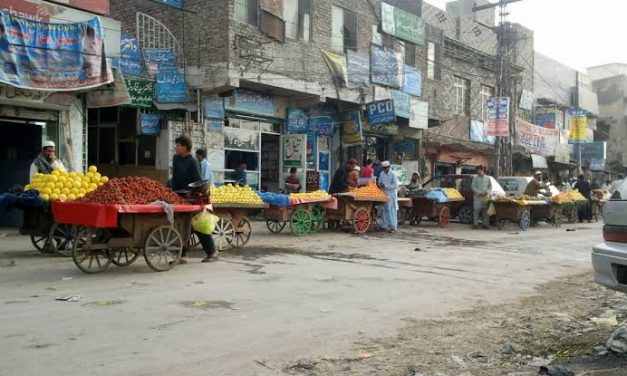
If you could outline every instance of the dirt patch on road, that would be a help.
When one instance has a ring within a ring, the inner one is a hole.
[[[471,310],[459,312],[441,320],[419,320],[405,319],[407,324],[396,336],[376,339],[363,343],[355,343],[354,355],[343,358],[301,360],[285,367],[284,372],[291,375],[321,376],[326,375],[375,375],[379,376],[456,375],[537,375],[540,366],[552,363],[565,365],[578,374],[611,375],[627,375],[627,358],[620,358],[612,355],[600,356],[596,354],[601,350],[593,348],[604,344],[616,325],[614,318],[619,322],[627,318],[627,300],[623,294],[615,293],[594,284],[590,273],[571,277],[543,285],[538,290],[538,295],[522,299],[518,303],[509,305],[480,305]]]

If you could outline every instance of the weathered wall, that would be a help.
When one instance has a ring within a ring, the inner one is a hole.
[[[616,162],[621,163],[623,167],[627,166],[627,76],[621,75],[598,80],[592,82],[592,88],[597,94],[599,102],[599,114],[598,123],[599,131],[605,134],[607,143],[608,163]]]

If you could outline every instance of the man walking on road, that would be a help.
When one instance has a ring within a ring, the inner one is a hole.
[[[477,176],[474,177],[472,181],[472,190],[474,194],[473,209],[474,207],[474,216],[473,229],[477,229],[479,225],[479,217],[483,210],[482,221],[482,227],[485,229],[489,229],[489,218],[487,208],[488,200],[488,196],[492,189],[490,177],[485,175],[485,169],[482,165],[477,168]]]
[[[382,222],[381,227],[391,233],[395,233],[398,225],[397,209],[397,191],[399,183],[395,173],[391,170],[389,161],[385,161],[381,163],[382,171],[379,177],[378,184],[379,186],[388,197],[389,199],[383,208],[382,215]]]

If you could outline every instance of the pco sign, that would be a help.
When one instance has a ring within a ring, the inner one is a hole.
[[[367,104],[368,124],[377,124],[390,123],[395,122],[394,101],[390,99],[386,100],[377,101]]]

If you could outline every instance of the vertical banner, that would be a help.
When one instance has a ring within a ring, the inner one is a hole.
[[[360,145],[363,139],[362,132],[361,115],[360,111],[352,111],[342,115],[342,141],[343,145],[347,146],[354,145]]]
[[[401,55],[392,49],[388,49],[371,43],[371,82],[399,89],[402,87],[402,73],[403,67]]]
[[[510,97],[493,97],[488,99],[487,106],[487,114],[488,116],[486,128],[486,135],[490,136],[505,137],[510,136],[509,125],[509,113]]]
[[[552,106],[545,107],[536,107],[535,114],[535,119],[534,123],[538,126],[551,129],[556,129],[556,115],[557,111],[556,107]]]
[[[351,50],[347,50],[347,70],[349,87],[367,87],[370,83],[370,57],[366,54],[358,53]]]
[[[408,94],[420,97],[422,94],[422,82],[421,71],[414,67],[408,65],[404,65],[403,78],[403,91]]]
[[[587,136],[586,132],[587,128],[587,114],[586,110],[576,109],[569,110],[570,119],[569,130],[570,130],[569,141],[570,144],[585,143],[587,142]]]
[[[337,84],[347,85],[348,81],[347,74],[347,64],[345,56],[336,54],[322,50],[323,58],[330,72],[332,77]]]
[[[139,49],[139,43],[137,38],[131,35],[126,34],[122,34],[120,41],[120,57],[118,61],[119,67],[124,76],[129,76],[142,77],[144,73],[143,68],[141,53]]]

